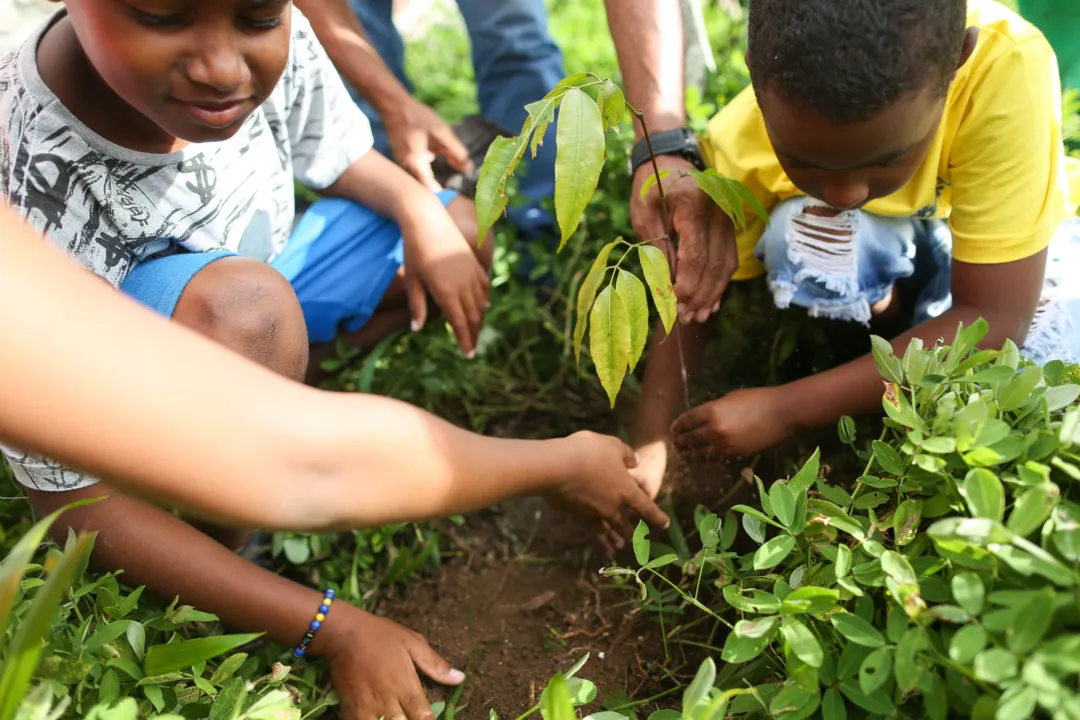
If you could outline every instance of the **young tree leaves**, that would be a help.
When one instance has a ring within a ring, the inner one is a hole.
[[[576,320],[574,338],[574,348],[576,361],[580,362],[580,351],[586,328],[588,315],[605,276],[607,268],[607,261],[611,252],[623,240],[620,238],[605,245],[595,259],[589,271],[578,292],[576,303]]]
[[[555,190],[555,213],[561,232],[560,251],[577,228],[585,209],[595,192],[604,163],[606,152],[601,114],[595,101],[578,88],[572,88],[565,93],[559,108],[559,117],[556,135]]]
[[[477,210],[478,238],[484,238],[493,225],[505,211],[508,201],[505,186],[524,154],[528,141],[528,135],[524,134],[513,138],[497,137],[489,147],[479,172],[474,200]]]
[[[670,334],[675,322],[677,313],[676,300],[671,280],[669,264],[667,258],[661,250],[650,245],[641,245],[637,248],[640,263],[654,303],[666,332]]]
[[[595,365],[598,377],[609,398],[611,407],[614,407],[616,398],[627,371],[631,347],[630,326],[628,314],[622,299],[609,285],[600,292],[590,314],[590,353]]]
[[[746,219],[744,207],[748,206],[763,222],[768,223],[769,213],[760,200],[741,182],[725,177],[714,169],[710,168],[704,171],[691,170],[689,174],[697,184],[720,208],[735,224],[737,228],[746,228]]]
[[[672,174],[673,171],[669,169],[660,170],[658,180],[656,173],[651,173],[646,179],[639,192],[639,200],[644,203],[649,193],[658,183],[663,181]]]
[[[604,79],[599,87],[597,98],[597,103],[600,109],[603,122],[603,130],[608,131],[618,131],[625,109],[625,98],[622,89],[609,79]]]
[[[630,335],[629,371],[634,371],[647,343],[649,324],[648,320],[649,314],[645,288],[639,279],[631,273],[620,268],[616,280],[616,291],[622,299],[628,315]]]

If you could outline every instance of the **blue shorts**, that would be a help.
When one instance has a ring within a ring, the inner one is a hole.
[[[356,332],[369,321],[403,263],[403,243],[400,230],[394,222],[354,202],[338,198],[323,198],[314,203],[303,215],[282,252],[269,263],[292,284],[304,314],[311,343],[331,342],[339,332]],[[199,253],[185,251],[139,264],[132,268],[120,287],[123,292],[159,313],[171,317],[183,291],[195,275],[218,258],[238,256],[235,252],[223,250]],[[437,195],[445,207],[458,193],[445,189]]]
[[[800,196],[779,203],[772,211],[769,223],[755,250],[766,267],[768,282],[778,307],[798,306],[807,309],[811,316],[870,323],[871,306],[887,297],[897,281],[908,277],[915,289],[913,322],[919,323],[942,314],[951,307],[951,233],[946,221],[876,215],[859,210],[844,212],[832,219],[806,215],[803,210],[818,203]],[[1080,284],[1075,280],[1080,271],[1080,219],[1066,220],[1049,246],[1042,298],[1021,352],[1039,364],[1056,359],[1066,362],[1080,362]]]

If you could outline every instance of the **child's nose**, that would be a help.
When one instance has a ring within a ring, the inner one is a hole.
[[[855,208],[865,203],[869,196],[869,188],[866,183],[858,182],[848,182],[848,183],[829,185],[823,191],[821,199],[838,210],[846,210]]]
[[[196,53],[191,56],[187,64],[187,74],[194,83],[210,87],[222,93],[232,93],[246,84],[251,75],[243,54],[230,33],[208,32]]]

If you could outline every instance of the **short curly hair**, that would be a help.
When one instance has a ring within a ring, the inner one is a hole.
[[[749,0],[747,63],[755,89],[776,91],[784,100],[819,111],[828,121],[840,124],[868,120],[906,93],[932,86],[944,95],[960,60],[966,26],[966,0]]]

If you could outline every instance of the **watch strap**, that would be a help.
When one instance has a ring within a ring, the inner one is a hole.
[[[700,171],[705,169],[705,164],[701,154],[696,136],[690,128],[682,127],[650,134],[649,138],[651,142],[653,153],[658,157],[664,155],[673,155],[684,158],[692,164]],[[649,144],[644,138],[635,144],[629,159],[629,167],[632,176],[642,164],[649,162]]]

